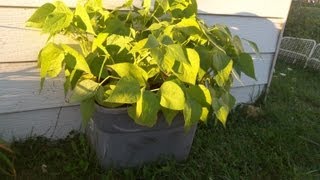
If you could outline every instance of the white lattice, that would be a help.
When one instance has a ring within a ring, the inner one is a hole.
[[[314,69],[320,70],[320,44],[318,44],[314,49],[311,55],[306,64],[306,66]]]
[[[290,37],[284,37],[281,42],[279,52],[279,58],[285,60],[286,62],[304,65],[308,60],[310,58],[310,54],[312,53],[314,48],[317,42],[311,39],[306,39]]]

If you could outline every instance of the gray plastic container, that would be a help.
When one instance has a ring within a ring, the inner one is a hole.
[[[91,121],[87,127],[87,133],[93,147],[101,164],[104,168],[113,167],[129,167],[138,166],[150,162],[158,160],[164,157],[173,157],[179,161],[187,158],[191,148],[196,129],[196,125],[191,128],[189,132],[185,132],[183,116],[180,113],[175,119],[170,127],[166,122],[161,112],[159,116],[157,124],[151,128],[146,127],[135,124],[133,120],[127,115],[127,108],[116,108],[114,109],[106,108],[96,105],[96,111]]]

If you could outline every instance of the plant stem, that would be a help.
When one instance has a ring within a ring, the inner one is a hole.
[[[152,92],[159,91],[160,88],[158,88],[150,90]]]
[[[109,76],[107,77],[99,83],[99,87],[100,86],[106,81],[110,78],[119,79],[120,79],[120,78],[113,76]]]

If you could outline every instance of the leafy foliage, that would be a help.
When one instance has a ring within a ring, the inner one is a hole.
[[[50,38],[46,46],[39,53],[39,66],[41,70],[42,88],[45,77],[57,77],[64,68],[66,77],[65,92],[72,91],[70,102],[81,101],[81,108],[84,120],[88,120],[94,111],[94,101],[104,107],[115,107],[129,105],[128,114],[139,124],[151,127],[156,123],[157,115],[160,109],[164,114],[169,125],[177,113],[183,112],[186,130],[200,120],[205,122],[213,113],[224,125],[229,112],[235,104],[234,99],[229,92],[233,82],[232,71],[235,70],[239,74],[243,73],[255,79],[253,61],[250,55],[244,52],[241,39],[237,36],[232,36],[228,28],[222,25],[216,25],[209,27],[197,18],[197,4],[195,0],[156,0],[153,6],[150,0],[144,0],[141,7],[135,7],[130,0],[121,6],[112,10],[103,9],[100,0],[87,0],[84,4],[81,0],[74,10],[69,9],[63,2],[47,3],[40,7],[27,21],[27,25],[36,28],[40,28],[44,33],[48,33]],[[59,33],[77,41],[79,48],[63,44],[57,44],[50,40]],[[252,41],[247,42],[258,52],[257,46]],[[128,11],[121,11],[124,7]]]
[[[290,71],[284,61],[278,61],[267,102],[263,105],[259,104],[238,107],[229,115],[227,129],[215,125],[214,121],[209,121],[206,125],[202,123],[198,126],[190,154],[188,160],[181,162],[177,162],[171,158],[134,168],[102,170],[84,134],[73,134],[64,139],[54,140],[41,137],[32,137],[22,141],[18,140],[12,143],[11,147],[16,153],[15,167],[17,172],[17,179],[211,179],[221,179],[222,176],[226,179],[319,179],[320,167],[320,135],[320,125],[319,121],[320,113],[320,77],[318,72],[293,66]],[[41,168],[43,164],[47,165],[47,172],[43,172]],[[286,77],[279,74],[285,73]],[[168,111],[161,108],[163,112]]]

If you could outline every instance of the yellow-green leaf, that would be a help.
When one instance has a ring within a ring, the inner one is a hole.
[[[210,92],[204,85],[194,85],[196,86],[191,86],[188,88],[186,90],[187,93],[189,98],[192,99],[201,105],[202,109],[200,120],[204,121],[205,122],[210,112],[212,100]]]
[[[220,69],[214,77],[215,80],[217,84],[221,87],[225,86],[225,85],[228,81],[230,77],[230,75],[232,71],[233,65],[233,61],[230,60],[226,67],[224,67],[221,71]]]
[[[235,99],[229,92],[225,92],[219,97],[214,97],[212,102],[212,106],[214,110],[214,112],[218,120],[225,126],[226,126],[226,123],[228,115],[231,110],[235,104]],[[216,96],[216,93],[213,93],[213,96]]]
[[[137,102],[140,96],[140,86],[138,81],[134,78],[130,76],[125,76],[121,78],[116,85],[115,89],[113,91],[106,101],[106,102],[115,103],[121,103],[126,104],[124,103],[131,104]]]
[[[178,61],[175,61],[175,63],[173,67],[172,68],[174,74],[182,81],[194,85],[196,82],[197,77],[200,66],[200,59],[198,53],[193,49],[187,48],[187,53],[190,64],[183,63]]]
[[[143,0],[143,6],[145,10],[149,12],[151,7],[151,0]]]
[[[40,51],[39,58],[39,63],[41,70],[40,69],[40,74],[41,78],[45,78],[48,74],[49,77],[55,77],[61,72],[64,58],[64,53],[58,46],[53,43],[49,43]]]
[[[88,64],[82,54],[81,54],[77,51],[69,46],[65,44],[61,44],[62,47],[69,56],[66,56],[66,60],[65,58],[66,64],[69,68],[74,69],[81,70],[87,73],[91,73],[91,71]]]
[[[92,52],[96,50],[99,47],[101,49],[106,53],[107,50],[106,49],[103,45],[103,44],[106,40],[106,38],[107,38],[109,34],[105,33],[99,33],[96,38],[94,38],[92,45]]]
[[[219,107],[215,112],[215,114],[218,120],[225,126],[226,126],[226,123],[228,115],[230,110],[226,105],[223,105]]]
[[[161,99],[160,102],[161,106],[169,109],[176,110],[183,110],[184,108],[185,102],[185,98],[184,93],[180,86],[174,82],[172,81],[165,81],[160,88]]]
[[[26,26],[30,27],[41,28],[47,17],[47,16],[55,10],[55,6],[53,4],[49,3],[45,3],[45,4],[38,8],[33,14],[27,21],[26,24]]]
[[[177,24],[175,28],[179,30],[185,34],[189,36],[190,39],[199,40],[201,40],[202,32],[198,23],[196,17],[193,17],[189,18],[184,18],[178,23]]]
[[[73,18],[73,14],[71,10],[62,2],[60,1],[56,1],[54,4],[56,7],[54,11],[48,15],[43,25],[43,31],[46,33],[55,34],[68,27],[71,23]]]
[[[172,59],[170,59],[165,56],[164,55],[164,50],[160,48],[153,48],[155,49],[151,49],[151,57],[156,61],[158,66],[159,66],[160,69],[166,73],[170,73],[172,68],[174,64],[174,60]]]
[[[148,38],[144,38],[146,39],[143,39],[139,41],[136,43],[135,44],[131,50],[130,49],[130,53],[135,53],[140,51],[144,49],[146,44],[148,40]]]
[[[86,11],[86,10],[82,5],[78,3],[75,11],[75,16],[80,18],[83,23],[84,23],[85,27],[85,29],[87,32],[95,35],[95,33],[92,26],[90,18],[87,12]]]
[[[112,69],[121,77],[129,76],[134,78],[139,82],[140,86],[146,86],[146,83],[148,79],[148,73],[146,72],[140,67],[134,64],[128,63],[119,63],[111,65],[107,66],[110,67]]]
[[[166,57],[172,61],[178,61],[182,63],[189,64],[191,63],[187,57],[186,54],[185,48],[181,47],[183,46],[179,44],[171,44],[166,46],[166,52],[165,57]]]
[[[137,102],[135,106],[130,107],[128,111],[131,118],[133,118],[136,123],[140,125],[151,127],[155,125],[157,121],[158,117],[158,112],[160,108],[160,101],[158,96],[152,92],[150,91],[141,90],[141,95]]]
[[[94,96],[97,89],[99,85],[98,83],[94,81],[89,79],[86,79],[79,82],[78,83],[74,89],[73,92],[72,96],[70,98],[70,102],[72,103],[76,102],[80,102],[84,100],[88,99]]]

